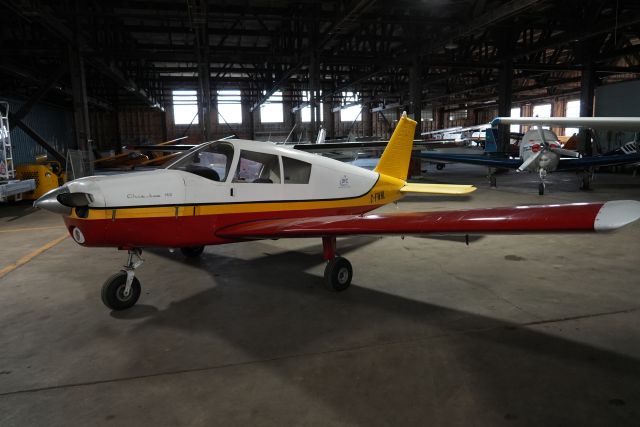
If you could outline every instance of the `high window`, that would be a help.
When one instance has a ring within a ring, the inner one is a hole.
[[[580,100],[568,101],[566,105],[566,110],[565,117],[580,117]],[[579,128],[565,128],[564,135],[567,136],[571,136],[579,132]]]
[[[514,118],[518,118],[521,117],[521,111],[520,107],[516,107],[511,109],[510,117]],[[510,128],[510,132],[515,133],[520,133],[521,131],[521,126],[519,125],[511,125]]]
[[[449,121],[459,120],[463,120],[467,118],[468,116],[468,110],[458,110],[450,112],[449,113]]]
[[[550,104],[538,104],[540,105],[535,105],[533,108],[533,117],[541,117],[539,118],[551,117],[551,113],[552,105]],[[548,126],[543,126],[544,129],[550,129],[550,127]]]
[[[173,100],[174,123],[177,125],[181,125],[198,124],[198,113],[197,94],[195,90],[174,90],[172,94]]]
[[[343,92],[342,95],[344,101],[347,105],[352,104],[346,108],[340,109],[340,120],[344,122],[362,121],[361,112],[362,106],[359,100],[358,94],[355,92]]]
[[[269,97],[267,101],[260,106],[260,119],[261,123],[284,123],[283,106],[283,100],[281,91],[276,91]]]
[[[242,124],[241,94],[240,90],[217,90],[218,102],[217,101],[218,110],[218,121],[222,124],[227,123]]]

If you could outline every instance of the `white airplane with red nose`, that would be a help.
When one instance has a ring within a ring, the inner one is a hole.
[[[46,194],[35,202],[35,206],[61,214],[74,241],[85,247],[113,247],[128,251],[128,259],[122,270],[106,280],[102,288],[102,300],[109,309],[121,310],[133,307],[141,293],[141,285],[134,272],[142,264],[141,249],[152,247],[180,248],[185,256],[198,257],[206,246],[262,239],[313,237],[322,238],[324,258],[327,262],[324,274],[325,283],[331,290],[342,291],[349,287],[354,273],[350,262],[337,254],[336,237],[351,235],[469,234],[604,231],[621,227],[640,218],[640,201],[625,201],[426,212],[368,213],[382,206],[400,200],[405,193],[466,194],[476,190],[470,185],[418,184],[406,182],[416,123],[405,115],[400,120],[376,168],[372,171],[331,159],[270,143],[233,139],[208,142],[191,149],[165,168],[153,171],[106,176],[94,176],[74,180]]]

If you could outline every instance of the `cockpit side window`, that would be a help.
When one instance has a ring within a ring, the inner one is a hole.
[[[171,165],[168,169],[182,170],[215,181],[225,181],[229,171],[233,157],[234,150],[231,144],[224,142],[216,142],[193,152]]]
[[[232,182],[243,183],[262,183],[277,184],[281,183],[281,177],[278,155],[241,150],[237,168]]]
[[[282,159],[283,163],[284,179],[284,184],[308,184],[310,179],[312,165],[309,163],[295,159],[283,156]]]

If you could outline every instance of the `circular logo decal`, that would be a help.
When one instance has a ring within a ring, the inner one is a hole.
[[[80,244],[82,244],[85,242],[85,238],[83,234],[79,228],[75,227],[72,232],[72,236],[75,241]]]

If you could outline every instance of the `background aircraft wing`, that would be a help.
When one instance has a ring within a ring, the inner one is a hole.
[[[300,219],[290,218],[250,221],[221,228],[215,233],[221,237],[231,239],[267,239],[357,235],[372,234],[376,235],[393,234],[401,235],[422,234],[470,234],[564,232],[591,231],[606,231],[624,226],[640,218],[640,202],[627,200],[602,203],[581,203],[561,205],[546,205],[450,211],[371,214],[366,215],[330,216]]]
[[[475,155],[466,155],[446,154],[426,152],[421,152],[413,156],[428,160],[441,161],[456,163],[463,163],[479,165],[498,168],[502,168],[517,169],[523,162],[519,159],[515,159]]]
[[[563,171],[576,170],[599,166],[611,166],[638,163],[640,162],[640,154],[624,154],[622,155],[605,155],[586,157],[577,159],[561,158],[557,168],[558,171]]]
[[[640,129],[640,118],[636,117],[578,117],[574,118],[558,117],[523,117],[519,118],[503,117],[499,117],[494,119],[491,123],[494,127],[500,124],[507,125],[536,125],[566,127],[586,127],[594,129],[599,129],[638,130]]]
[[[160,152],[166,152],[187,151],[198,146],[193,144],[176,144],[172,145],[131,145],[123,147],[129,150],[153,151]]]

